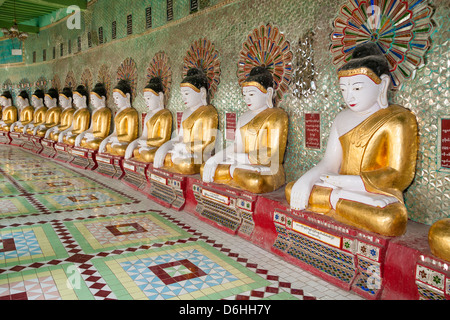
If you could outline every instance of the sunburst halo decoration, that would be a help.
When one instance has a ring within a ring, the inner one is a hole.
[[[68,87],[72,89],[73,92],[75,90],[77,85],[74,73],[73,71],[69,71],[66,76],[65,83],[64,87]]]
[[[161,78],[163,86],[165,90],[165,94],[164,96],[167,103],[170,94],[172,83],[172,70],[170,66],[168,56],[164,51],[159,51],[161,52],[156,53],[151,62],[149,67],[147,69],[147,80],[149,81],[152,77],[157,77]]]
[[[210,99],[213,99],[218,87],[220,80],[221,71],[220,66],[219,54],[214,45],[210,40],[204,38],[194,41],[191,45],[184,58],[183,77],[187,75],[188,70],[192,68],[197,68],[203,70],[208,80],[209,87],[208,90]]]
[[[131,58],[127,58],[122,62],[117,71],[117,75],[116,78],[117,82],[121,80],[127,80],[129,83],[131,87],[132,91],[132,96],[133,100],[136,97],[137,93],[136,89],[137,89],[138,76],[137,67],[135,61]]]
[[[290,49],[290,44],[286,39],[283,33],[276,27],[270,24],[266,24],[254,29],[248,36],[244,43],[239,57],[237,75],[240,86],[244,82],[254,67],[261,66],[267,68],[272,74],[274,82],[275,99],[275,103],[281,101],[284,93],[288,91],[289,85],[292,75],[292,63],[293,55]]]
[[[62,89],[61,87],[61,83],[60,79],[58,75],[54,75],[53,79],[51,81],[51,87],[52,87],[58,90],[58,92]]]
[[[414,77],[415,72],[423,63],[423,57],[431,44],[429,38],[433,28],[431,17],[433,10],[427,4],[425,0],[348,0],[346,4],[342,6],[337,17],[334,22],[334,30],[331,35],[332,44],[330,48],[333,58],[333,62],[338,69],[351,59],[352,52],[356,45],[370,41],[376,43],[384,54],[389,63],[393,88],[399,88],[404,81]]]
[[[93,89],[93,77],[91,72],[89,68],[86,68],[83,72],[81,76],[81,79],[80,84],[84,86],[88,92]]]

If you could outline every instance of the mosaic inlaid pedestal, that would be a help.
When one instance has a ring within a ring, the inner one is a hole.
[[[147,178],[146,173],[151,165],[150,163],[143,163],[138,161],[130,160],[124,160],[123,163],[124,172],[124,176],[122,179],[123,182],[128,185],[134,189],[139,190],[144,190],[147,185]]]
[[[10,132],[9,136],[10,136],[11,141],[10,144],[16,146],[22,147],[28,140],[28,138],[24,137],[24,134],[22,133],[14,132]]]
[[[42,148],[42,152],[40,154],[46,157],[50,158],[54,158],[57,152],[55,149],[56,142],[52,140],[44,138],[41,141]]]
[[[186,200],[185,192],[186,190],[188,176],[186,176],[170,172],[160,169],[156,169],[149,165],[147,172],[148,182],[149,184],[147,196],[151,199],[166,207],[175,209],[176,210],[183,210]]]
[[[106,154],[99,154],[97,153],[95,157],[98,167],[97,165],[96,171],[101,174],[115,179],[120,179],[124,176],[123,161],[123,157]]]
[[[273,243],[272,250],[276,254],[284,256],[287,260],[307,270],[344,289],[354,291],[368,299],[380,299],[383,289],[386,251],[391,238],[385,237],[372,233],[359,230],[337,222],[327,216],[305,211],[291,211],[286,208],[285,210],[277,209],[273,211],[273,219],[277,237]]]
[[[55,160],[61,161],[66,163],[70,163],[73,159],[72,153],[71,151],[72,147],[63,143],[56,143],[54,147],[56,152],[56,154],[54,157]]]
[[[0,144],[10,144],[11,140],[10,135],[9,137],[9,132],[0,131]]]
[[[73,158],[72,162],[70,164],[76,167],[83,169],[94,170],[98,167],[97,163],[96,158],[97,151],[89,149],[78,147],[74,147],[71,149],[71,153],[73,157]]]
[[[195,213],[199,218],[229,233],[238,235],[249,240],[254,230],[254,223],[253,216],[258,196],[242,190],[212,183],[206,183],[200,180],[198,180],[193,183],[192,189],[196,202]]]

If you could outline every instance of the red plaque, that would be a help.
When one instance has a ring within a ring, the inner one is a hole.
[[[177,125],[178,131],[180,130],[182,121],[183,112],[177,112]]]
[[[233,140],[235,139],[235,135],[237,120],[236,113],[226,113],[226,140]]]
[[[450,168],[450,119],[441,119],[441,167],[446,168]]]
[[[320,113],[305,113],[304,117],[305,121],[305,147],[307,148],[316,149],[320,149],[321,147],[320,128]]]

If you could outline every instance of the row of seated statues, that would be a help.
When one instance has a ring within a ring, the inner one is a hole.
[[[67,144],[97,150],[101,154],[109,154],[146,163],[152,163],[154,167],[185,175],[199,174],[204,182],[223,184],[258,194],[271,192],[283,187],[286,183],[283,165],[287,144],[289,120],[286,111],[273,105],[274,84],[271,72],[264,67],[255,67],[242,85],[242,93],[248,108],[238,119],[234,143],[220,150],[220,138],[217,132],[219,119],[217,110],[208,102],[208,81],[202,70],[191,68],[179,86],[184,106],[180,129],[172,133],[173,116],[164,106],[165,89],[160,78],[152,78],[144,90],[143,96],[149,109],[139,138],[139,114],[132,106],[130,85],[125,81],[120,81],[113,91],[113,98],[118,110],[114,118],[114,129],[111,135],[112,112],[106,105],[106,89],[99,83],[89,94],[82,85],[73,92],[66,87],[60,94],[53,88],[44,94],[40,89],[33,94],[30,107],[25,92],[20,93],[17,99],[20,116],[12,105],[12,96],[7,92],[2,95],[0,103],[3,107],[0,130],[22,132]],[[286,198],[292,210],[304,210],[323,214],[349,225],[386,236],[399,236],[405,233],[408,217],[402,193],[413,182],[418,148],[418,131],[416,117],[407,108],[387,102],[390,83],[388,62],[375,44],[368,43],[356,47],[351,60],[338,71],[339,84],[347,108],[338,113],[332,125],[323,159],[296,181],[288,183],[285,187]],[[442,219],[430,228],[429,240],[431,251],[437,256],[450,261],[450,219]],[[89,102],[93,108],[92,119],[88,107]]]

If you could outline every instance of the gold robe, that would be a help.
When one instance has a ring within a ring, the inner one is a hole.
[[[173,119],[170,111],[166,109],[162,109],[154,114],[146,123],[147,131],[147,146],[155,148],[150,150],[145,150],[139,151],[139,147],[134,150],[132,159],[141,162],[148,163],[152,163],[154,159],[155,154],[157,150],[161,145],[170,140],[171,136]]]
[[[181,159],[172,160],[172,154],[167,154],[164,161],[164,169],[178,173],[190,175],[200,173],[200,168],[202,164],[206,159],[203,159],[204,154],[210,152],[214,149],[216,138],[216,131],[218,127],[218,114],[215,108],[211,105],[206,105],[200,107],[196,110],[186,119],[182,122],[183,132],[183,142],[187,147],[187,151],[196,156],[196,158]]]
[[[102,108],[102,109],[95,111],[92,117],[94,139],[89,141],[85,138],[82,139],[80,145],[81,147],[86,148],[93,150],[98,150],[101,143],[109,134],[111,126],[112,113],[110,109],[106,107]]]
[[[265,166],[271,169],[270,172],[262,173],[250,170],[239,168],[234,169],[233,177],[231,177],[229,164],[219,164],[216,170],[214,178],[214,182],[228,185],[246,190],[255,193],[264,193],[273,191],[284,185],[285,181],[285,175],[283,165],[284,155],[287,143],[288,127],[288,117],[285,111],[280,108],[268,108],[258,114],[250,121],[239,129],[241,135],[244,148],[244,152],[248,154],[251,165]]]
[[[17,108],[14,106],[8,106],[10,107],[3,108],[2,115],[2,121],[4,121],[6,123],[0,127],[0,130],[3,131],[8,131],[10,130],[10,126],[14,123],[17,122]]]
[[[27,128],[27,134],[32,135],[33,135],[34,128],[45,123],[46,114],[48,110],[49,109],[45,106],[41,106],[41,107],[34,111],[33,120],[32,125],[33,123],[33,128]]]
[[[46,128],[37,130],[37,136],[42,137],[44,137],[47,130],[60,124],[61,120],[61,118],[62,108],[58,106],[56,107],[51,108],[46,112],[45,119],[44,127]]]
[[[29,124],[33,121],[34,109],[34,107],[32,106],[28,106],[24,108],[23,108],[20,113],[19,120],[22,126],[22,127],[15,126],[14,131],[19,133],[23,132],[23,126],[25,126]]]
[[[138,113],[135,109],[130,107],[123,110],[116,115],[114,120],[115,124],[115,128],[119,142],[123,143],[123,145],[115,145],[113,147],[111,142],[106,145],[106,153],[112,155],[120,156],[124,156],[127,148],[128,144],[137,139],[138,135],[139,127],[139,117]]]
[[[392,105],[387,108],[379,110],[354,128],[339,138],[343,152],[343,157],[339,174],[344,175],[357,175],[361,177],[367,192],[394,197],[399,201],[382,208],[344,199],[339,199],[334,211],[329,201],[332,189],[319,186],[314,186],[310,196],[307,210],[327,214],[344,223],[369,231],[388,236],[397,236],[402,234],[406,231],[407,213],[403,197],[403,192],[414,179],[418,146],[418,133],[416,117],[412,112],[400,106]],[[289,198],[292,183],[287,188],[286,193]]]
[[[50,139],[57,142],[60,134],[61,132],[70,128],[71,127],[76,109],[74,108],[67,108],[62,111],[60,118],[60,123],[56,132],[51,132],[49,136],[49,140]]]
[[[89,109],[85,108],[83,108],[76,111],[73,116],[73,129],[70,135],[66,135],[63,140],[64,143],[70,145],[70,146],[74,146],[76,137],[81,133],[85,131],[89,128],[90,120],[90,113]]]

